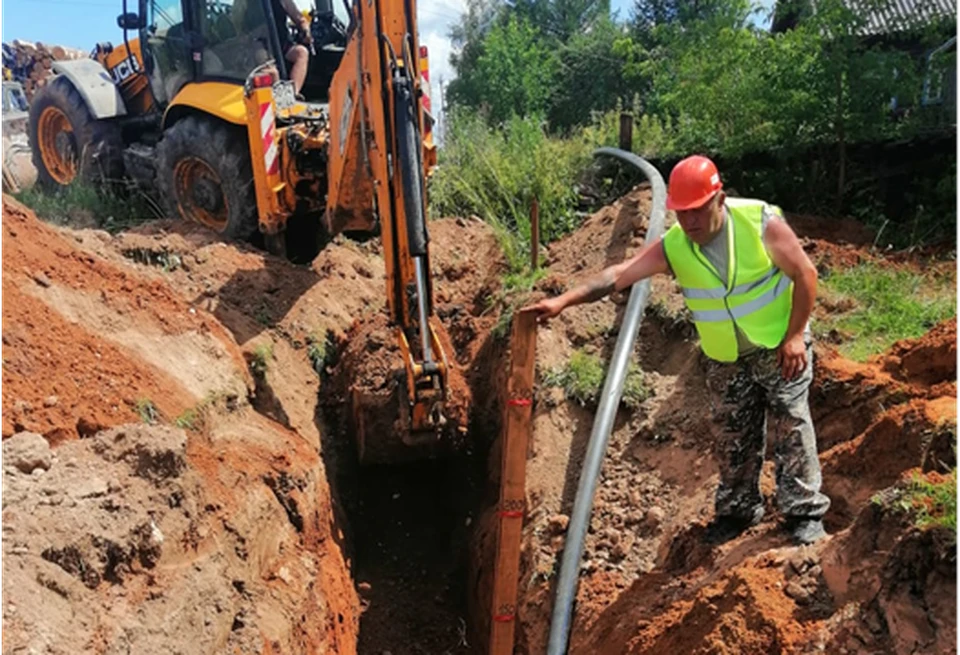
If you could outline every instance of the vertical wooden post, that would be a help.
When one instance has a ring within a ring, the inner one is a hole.
[[[537,198],[534,195],[531,211],[531,270],[536,271],[538,267],[539,259],[539,207]]]
[[[620,124],[619,145],[620,149],[629,152],[633,151],[632,150],[633,117],[631,113],[625,112],[621,112],[620,117]]]
[[[512,655],[514,649],[517,595],[522,530],[525,513],[525,473],[528,444],[532,428],[532,403],[535,363],[536,321],[533,313],[518,313],[514,315],[511,342],[510,373],[505,404],[505,417],[502,437],[501,478],[500,500],[498,507],[499,524],[491,612],[490,655]]]

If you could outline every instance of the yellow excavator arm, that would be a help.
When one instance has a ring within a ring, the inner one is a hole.
[[[375,0],[353,3],[349,37],[342,62],[332,81],[329,97],[330,137],[328,168],[327,230],[333,235],[345,230],[373,231],[379,221],[386,271],[387,306],[406,373],[406,399],[409,404],[409,433],[403,439],[411,444],[410,434],[435,434],[447,421],[444,411],[450,365],[433,309],[425,184],[429,164],[434,161],[432,144],[423,137],[426,127],[422,101],[420,49],[417,42],[416,1],[394,2]]]

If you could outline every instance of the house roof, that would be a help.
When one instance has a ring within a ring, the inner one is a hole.
[[[887,0],[880,2],[873,0],[845,0],[845,4],[851,9],[859,13],[866,21],[860,31],[862,35],[876,35],[893,33],[920,27],[951,17],[955,17],[957,12],[957,0]]]
[[[864,23],[857,31],[860,36],[878,36],[908,31],[946,20],[955,19],[957,11],[957,0],[840,0],[844,5],[863,19]],[[777,32],[792,28],[809,12],[817,12],[817,6],[823,0],[777,0],[772,30]]]

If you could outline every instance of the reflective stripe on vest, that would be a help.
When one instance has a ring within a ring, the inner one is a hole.
[[[727,296],[727,291],[725,287],[720,286],[711,288],[682,288],[683,297],[690,299],[721,299]],[[735,286],[730,292],[729,296],[733,296],[746,294],[762,286],[772,279],[776,274],[780,272],[778,268],[774,267],[761,279],[748,283]]]
[[[755,299],[744,304],[732,307],[729,311],[725,309],[711,310],[693,310],[692,314],[695,321],[704,322],[714,322],[741,318],[761,309],[775,300],[790,287],[792,281],[782,274],[774,287],[768,290],[762,295]],[[751,289],[758,287],[767,282],[775,274],[781,272],[775,268],[763,280],[740,286]],[[709,296],[715,298],[724,296]],[[736,295],[731,291],[731,296]]]
[[[699,247],[686,236],[679,224],[672,226],[663,237],[664,250],[700,336],[701,346],[705,354],[716,360],[730,362],[739,358],[738,330],[752,343],[765,348],[774,348],[781,342],[789,321],[792,304],[792,280],[774,265],[764,246],[761,234],[764,203],[754,200],[728,198],[726,204],[728,227],[727,231],[728,267],[724,286],[723,277],[704,256]]]

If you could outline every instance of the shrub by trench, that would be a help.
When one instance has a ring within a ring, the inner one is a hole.
[[[567,398],[573,400],[586,407],[596,407],[606,379],[606,366],[599,356],[577,350],[571,356],[568,362],[561,367],[546,372],[543,376],[544,385],[562,388]],[[642,371],[635,363],[631,361],[624,384],[621,405],[634,409],[651,396],[652,391],[646,382]]]
[[[547,244],[579,226],[580,218],[576,210],[579,199],[577,180],[589,164],[592,145],[586,138],[562,138],[548,136],[541,121],[535,117],[512,117],[497,128],[492,127],[476,112],[458,112],[449,119],[450,131],[440,152],[439,166],[430,182],[431,216],[478,216],[494,228],[513,272],[521,272],[528,265],[531,230],[529,214],[535,196],[539,205],[541,243]]]

